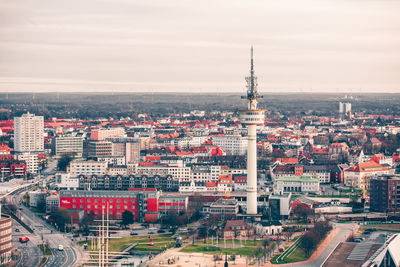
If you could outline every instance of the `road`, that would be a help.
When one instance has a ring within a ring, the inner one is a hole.
[[[347,224],[334,224],[334,227],[336,227],[336,233],[334,237],[332,239],[327,245],[324,250],[320,253],[316,259],[310,262],[304,263],[297,263],[290,264],[290,266],[319,267],[323,264],[325,260],[331,253],[336,247],[339,243],[345,241],[346,239],[353,230],[356,224],[351,223]]]
[[[34,267],[38,266],[42,257],[42,254],[40,250],[37,245],[40,244],[40,238],[36,236],[32,235],[24,228],[20,224],[13,220],[13,233],[12,237],[14,246],[17,250],[21,252],[21,259],[16,266],[19,267]],[[23,244],[19,242],[19,237],[28,236],[31,240],[27,243]]]
[[[54,255],[45,266],[72,266],[76,262],[77,258],[76,251],[72,246],[72,242],[68,235],[60,233],[55,228],[44,221],[40,218],[34,213],[24,206],[18,204],[21,203],[23,193],[14,195],[12,199],[13,203],[19,207],[17,214],[23,222],[34,230],[34,234],[26,235],[31,239],[35,240],[37,236],[41,240],[43,239],[49,246],[53,251],[56,250],[58,251]],[[64,251],[59,251],[57,250],[59,245],[64,245]]]

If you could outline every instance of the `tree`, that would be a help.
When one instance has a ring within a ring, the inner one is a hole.
[[[46,202],[43,198],[42,200],[38,201],[37,206],[37,210],[43,213],[47,212],[46,211]]]
[[[54,222],[57,228],[61,231],[65,231],[66,224],[70,222],[71,218],[71,217],[65,209],[61,209],[54,211],[50,216],[50,220]]]
[[[133,214],[129,210],[125,210],[122,214],[122,220],[121,224],[125,226],[126,227],[128,225],[132,224],[134,222],[134,218]]]
[[[57,168],[58,166],[58,170],[62,171],[66,171],[67,168],[69,164],[72,160],[73,158],[70,156],[66,154],[65,154],[59,159],[58,163]]]
[[[94,215],[93,213],[89,213],[89,214],[84,216],[79,223],[80,228],[83,233],[85,233],[85,235],[88,235],[90,231],[90,227],[94,222]]]
[[[319,240],[319,239],[318,235],[317,237],[314,231],[309,231],[303,236],[300,242],[301,242],[301,246],[305,252],[307,256],[310,256],[311,253],[315,248]]]
[[[296,205],[293,211],[297,218],[303,218],[304,221],[307,222],[308,217],[312,212],[311,208],[306,204],[304,203],[300,203]]]

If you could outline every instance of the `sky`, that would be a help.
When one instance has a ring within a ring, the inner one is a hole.
[[[34,0],[0,0],[0,92],[123,92],[185,92],[202,93],[211,92],[236,93],[245,91],[245,76],[249,74],[250,46],[254,46],[255,70],[258,77],[260,93],[311,92],[347,93],[378,92],[400,93],[400,1],[396,0],[174,0]]]

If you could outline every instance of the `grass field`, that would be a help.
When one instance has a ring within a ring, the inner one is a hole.
[[[163,250],[166,248],[172,247],[175,243],[175,241],[171,234],[164,234],[162,235],[156,235],[152,236],[153,246],[149,246],[149,240],[148,236],[133,236],[118,238],[113,238],[109,240],[109,250],[113,252],[121,252],[132,244],[135,243],[139,244],[132,250],[139,251],[149,251],[158,252]],[[92,249],[90,242],[82,241],[78,243],[83,246],[84,243],[88,243],[89,249]]]
[[[282,264],[296,262],[304,261],[308,259],[303,249],[299,247],[291,254],[291,255],[281,261],[278,262],[278,264]],[[271,261],[271,263],[276,264],[276,258],[280,256],[280,254],[276,255],[275,255]]]
[[[224,247],[216,248],[215,246],[199,245],[190,245],[180,250],[180,252],[191,253],[202,253],[211,255],[218,254],[233,254],[245,256],[250,256],[253,252],[255,250],[256,246],[247,246],[239,248],[222,248]]]

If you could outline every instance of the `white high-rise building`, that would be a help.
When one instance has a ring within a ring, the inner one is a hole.
[[[15,152],[44,152],[44,120],[43,116],[36,116],[33,114],[28,113],[23,115],[20,117],[14,117],[14,148]]]

